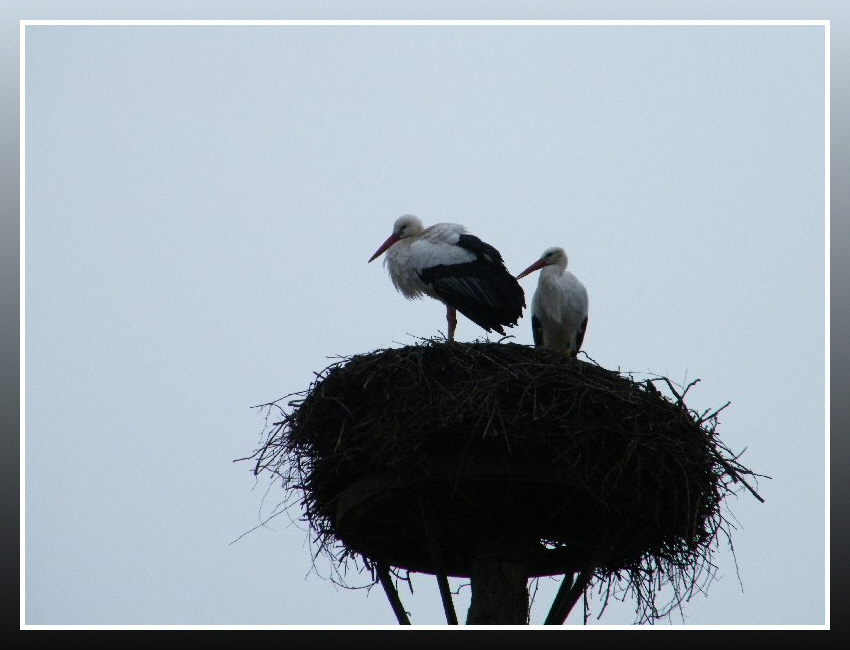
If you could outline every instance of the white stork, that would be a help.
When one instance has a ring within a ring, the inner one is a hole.
[[[540,270],[538,285],[533,297],[531,307],[531,315],[533,339],[536,347],[547,347],[574,357],[581,348],[588,322],[588,294],[586,288],[571,272],[567,271],[568,257],[563,248],[552,247],[545,250],[540,258],[517,276],[517,280],[536,270]]]
[[[399,217],[394,223],[392,233],[368,261],[372,261],[386,251],[385,264],[395,288],[409,300],[427,295],[444,303],[447,309],[448,341],[453,341],[457,320],[457,311],[486,330],[505,334],[503,326],[516,326],[525,305],[524,292],[515,278],[507,271],[500,253],[492,246],[467,232],[464,226],[451,223],[440,223],[424,228],[419,218],[409,214]]]

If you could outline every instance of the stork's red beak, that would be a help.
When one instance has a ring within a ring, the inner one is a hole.
[[[367,263],[372,261],[378,257],[400,239],[395,233],[390,236],[370,258]]]
[[[546,266],[545,260],[540,259],[531,265],[526,269],[516,276],[517,280],[529,274]]]

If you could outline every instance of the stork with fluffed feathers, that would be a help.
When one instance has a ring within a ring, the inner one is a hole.
[[[452,223],[440,223],[424,228],[420,219],[407,213],[394,222],[392,233],[368,261],[372,261],[386,251],[385,263],[394,287],[408,299],[415,299],[427,295],[446,304],[447,340],[453,342],[458,311],[488,332],[493,331],[505,336],[504,326],[511,327],[516,325],[525,306],[524,293],[516,278],[507,271],[501,255],[494,247],[468,232],[464,226]]]
[[[552,247],[545,250],[540,258],[516,277],[520,279],[535,271],[540,270],[537,288],[533,296],[531,306],[531,319],[533,339],[536,347],[550,348],[574,358],[580,349],[584,338],[588,322],[588,294],[586,288],[576,276],[567,270],[568,258],[563,248]]]

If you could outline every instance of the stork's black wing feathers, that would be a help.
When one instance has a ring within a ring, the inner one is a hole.
[[[477,259],[461,264],[438,265],[423,269],[420,278],[433,289],[443,302],[452,307],[487,331],[495,330],[504,336],[503,326],[516,326],[525,305],[524,291],[511,273],[507,271],[501,256],[495,248],[472,235],[464,234],[459,237],[458,244],[476,255]]]
[[[457,245],[475,254],[479,260],[486,262],[492,262],[497,266],[505,268],[503,260],[501,255],[497,249],[473,235],[467,234],[461,234],[458,239]]]
[[[576,346],[574,352],[576,355],[581,348],[587,327],[588,323],[588,317],[585,317],[578,332],[576,336]]]
[[[421,279],[431,287],[444,303],[452,307],[487,331],[495,330],[504,336],[503,326],[512,326],[517,324],[525,305],[524,292],[514,277],[504,270],[494,269],[491,264],[477,260],[467,263],[435,266],[424,269],[421,273]]]
[[[540,320],[537,316],[532,316],[531,321],[533,340],[536,347],[542,347],[543,343],[542,324]]]

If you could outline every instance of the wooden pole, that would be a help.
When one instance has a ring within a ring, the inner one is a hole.
[[[437,579],[442,601],[448,624],[451,625],[458,625],[458,621],[456,613],[454,609],[450,588],[446,574],[438,574]]]
[[[452,600],[450,588],[446,574],[443,566],[441,553],[435,539],[428,515],[423,504],[423,499],[420,495],[418,501],[424,529],[428,542],[430,552],[435,569],[435,573],[437,580],[443,606],[448,625],[458,625],[458,621]]]
[[[592,569],[585,569],[575,575],[574,581],[572,574],[566,574],[545,620],[543,625],[562,625],[565,621],[569,613],[585,591],[593,575]]]
[[[511,546],[495,540],[482,540],[478,545],[478,555],[472,564],[471,577],[471,601],[466,621],[467,625],[528,625],[528,608],[529,604],[527,568],[522,563],[511,556]]]
[[[411,623],[398,595],[397,591],[392,583],[388,565],[379,562],[376,567],[379,579],[382,585],[398,621],[401,625],[410,625]]]

